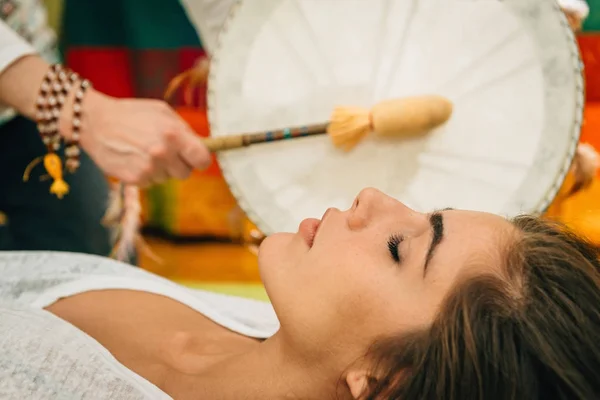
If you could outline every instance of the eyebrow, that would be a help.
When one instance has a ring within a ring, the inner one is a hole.
[[[429,222],[431,226],[432,235],[432,239],[429,246],[427,253],[423,270],[424,277],[426,276],[428,268],[429,263],[433,257],[435,251],[438,246],[444,237],[444,220],[443,216],[442,211],[448,211],[453,209],[451,208],[447,208],[445,209],[436,211],[430,214],[429,218]]]

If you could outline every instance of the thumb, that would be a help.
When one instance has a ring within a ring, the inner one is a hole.
[[[211,155],[208,149],[204,144],[199,136],[195,134],[187,124],[182,120],[182,128],[178,139],[179,154],[182,160],[187,163],[190,167],[201,170],[203,170],[209,167],[212,161]]]

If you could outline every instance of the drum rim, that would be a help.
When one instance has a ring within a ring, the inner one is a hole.
[[[549,187],[530,214],[535,215],[540,215],[546,212],[558,194],[560,189],[564,182],[571,167],[580,140],[585,108],[585,92],[584,65],[576,36],[571,28],[565,15],[556,1],[552,8],[558,15],[572,58],[575,71],[575,113],[570,134],[570,147],[566,153],[562,168],[558,172],[554,180],[554,184]],[[216,122],[215,110],[216,96],[215,83],[220,63],[220,55],[223,50],[222,38],[228,31],[229,26],[236,17],[242,4],[242,0],[237,0],[232,5],[222,28],[218,35],[215,48],[210,60],[211,66],[209,72],[206,97],[207,101],[207,114],[210,127]],[[278,231],[272,231],[264,219],[259,216],[241,193],[236,180],[232,175],[221,155],[217,153],[216,158],[224,178],[239,207],[243,210],[246,215],[258,228],[266,236],[276,233]],[[212,129],[209,133],[212,137]]]

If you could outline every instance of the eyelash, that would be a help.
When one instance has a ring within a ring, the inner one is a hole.
[[[404,239],[403,235],[395,234],[388,239],[387,245],[390,253],[395,262],[400,263],[401,261],[401,255],[399,252],[399,248],[400,242],[401,244]]]

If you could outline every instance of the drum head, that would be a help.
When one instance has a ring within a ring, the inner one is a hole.
[[[540,0],[256,0],[240,2],[224,27],[212,63],[209,85],[209,117],[213,136],[326,122],[336,105],[370,106],[383,99],[426,94],[441,94],[454,102],[454,112],[448,123],[420,139],[389,141],[365,140],[349,154],[334,148],[326,135],[260,145],[221,153],[218,158],[226,179],[242,208],[265,234],[296,230],[299,222],[306,217],[320,217],[328,207],[348,208],[361,188],[376,187],[420,212],[447,207],[486,211],[507,216],[543,212],[555,196],[570,165],[579,138],[583,105],[582,66],[573,33],[555,2]]]

